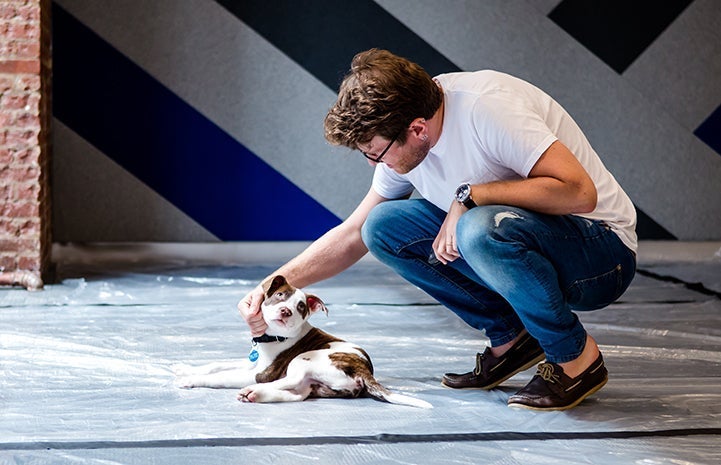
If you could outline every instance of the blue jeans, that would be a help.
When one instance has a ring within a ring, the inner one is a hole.
[[[486,332],[493,347],[512,341],[524,328],[538,340],[550,362],[561,363],[578,358],[585,347],[586,333],[574,312],[603,308],[621,296],[631,282],[636,270],[635,255],[604,222],[590,220],[573,215],[557,216],[541,214],[515,207],[492,205],[473,208],[462,216],[457,226],[456,237],[461,257],[445,266],[435,258],[431,246],[447,213],[423,199],[386,201],[372,210],[362,229],[363,240],[373,255],[451,310],[472,327]]]

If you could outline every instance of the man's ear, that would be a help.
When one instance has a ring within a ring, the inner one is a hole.
[[[410,123],[409,127],[412,133],[416,137],[420,139],[426,140],[428,136],[427,137],[428,126],[427,121],[423,118],[416,118]]]
[[[307,306],[310,310],[311,314],[315,313],[318,311],[323,311],[327,316],[328,310],[323,301],[318,297],[309,293],[306,297]]]
[[[270,297],[274,292],[282,286],[286,284],[287,282],[284,276],[280,275],[276,275],[269,278],[263,282],[262,286],[266,298]]]

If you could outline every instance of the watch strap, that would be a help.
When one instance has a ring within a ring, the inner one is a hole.
[[[477,205],[473,200],[470,195],[465,199],[462,201],[463,205],[469,210],[476,207]]]

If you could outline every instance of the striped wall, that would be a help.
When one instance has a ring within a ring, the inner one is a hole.
[[[721,11],[716,0],[619,1],[565,0],[402,0],[355,1],[117,0],[55,0],[53,5],[54,101],[53,229],[55,241],[210,241],[311,240],[348,215],[367,190],[373,171],[359,154],[327,145],[322,136],[322,121],[354,53],[372,47],[384,47],[420,63],[432,74],[455,70],[496,69],[527,79],[550,93],[569,110],[638,207],[640,238],[721,240]]]

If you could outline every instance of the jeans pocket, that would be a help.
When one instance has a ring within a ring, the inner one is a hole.
[[[592,277],[578,280],[572,283],[566,292],[566,298],[569,305],[576,310],[590,310],[599,309],[608,306],[618,298],[624,291],[622,266],[619,264],[611,270],[602,274]]]

